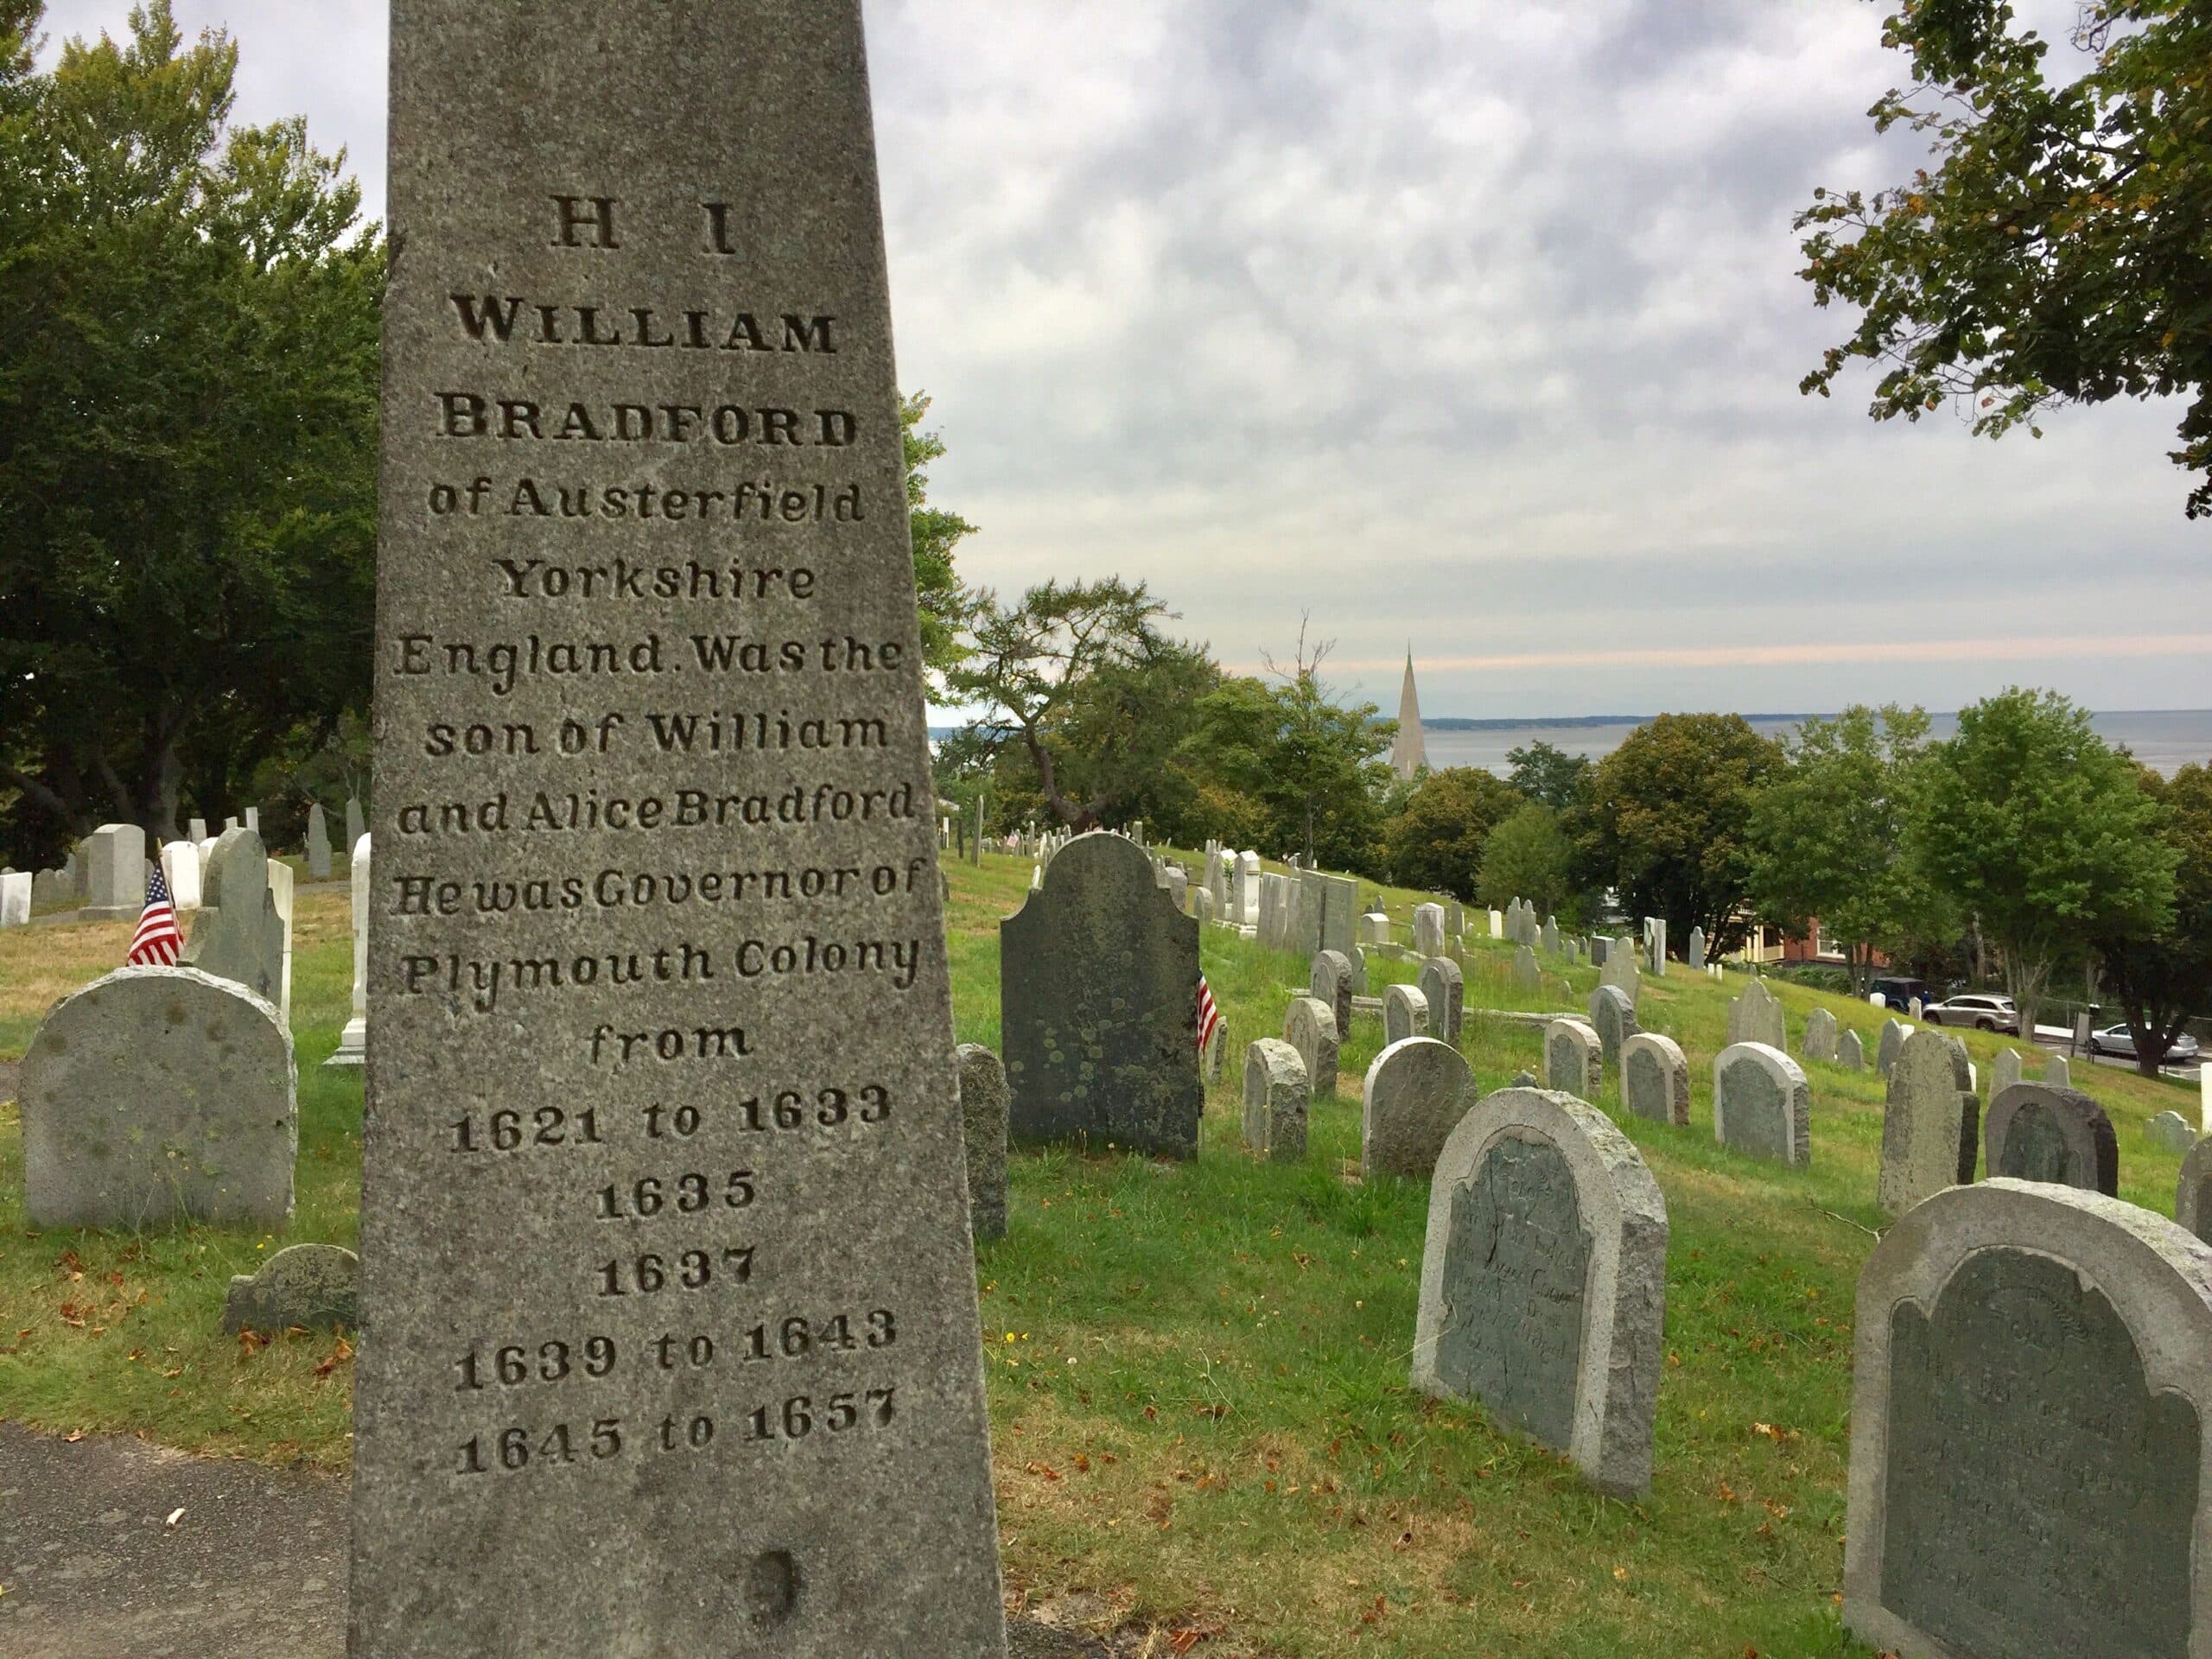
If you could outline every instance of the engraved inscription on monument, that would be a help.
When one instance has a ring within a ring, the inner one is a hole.
[[[706,1654],[722,1659],[1000,1659],[1004,1636],[878,196],[858,0],[395,0],[377,677],[375,823],[352,1646],[356,1659]]]

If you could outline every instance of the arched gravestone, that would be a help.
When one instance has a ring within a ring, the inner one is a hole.
[[[295,1065],[291,1040],[272,1005],[226,980],[181,968],[130,967],[106,976],[59,1001],[42,1021],[25,1053],[19,1077],[27,1214],[34,1227],[138,1228],[188,1221],[281,1225],[292,1216],[297,1139]]]
[[[1910,1024],[1892,1018],[1885,1020],[1879,1036],[1876,1058],[1876,1069],[1885,1078],[1888,1077],[1905,1039],[1916,1028]]]
[[[1284,1039],[1298,1051],[1306,1070],[1314,1098],[1334,1099],[1338,1092],[1339,1035],[1332,1010],[1325,1001],[1310,995],[1293,998],[1285,1016]]]
[[[2171,1152],[2183,1155],[2193,1147],[2199,1137],[2185,1119],[2177,1113],[2170,1109],[2156,1114],[2145,1126],[2146,1134],[2156,1144]]]
[[[1280,1163],[1301,1160],[1306,1154],[1311,1090],[1304,1063],[1294,1046],[1279,1039],[1258,1039],[1247,1045],[1243,1080],[1243,1135],[1246,1147],[1257,1154]]]
[[[283,995],[283,927],[269,884],[269,862],[266,849],[257,830],[241,827],[226,831],[217,841],[202,875],[202,903],[179,964],[233,982],[275,1005]]]
[[[1310,995],[1330,1006],[1335,1021],[1338,1042],[1348,1040],[1351,1030],[1354,976],[1351,960],[1344,952],[1333,949],[1324,949],[1313,957],[1309,984]]]
[[[2164,1218],[2097,1193],[1999,1179],[1942,1192],[1897,1219],[1872,1252],[1858,1284],[1844,1605],[1845,1624],[1872,1646],[1910,1656],[1949,1655],[2026,1659],[2202,1655],[2212,1650],[2212,1577],[2191,1567],[2212,1557],[2212,1481],[2203,1414],[2212,1404],[2212,1249]]]
[[[1589,1024],[1599,1038],[1605,1063],[1618,1068],[1624,1043],[1639,1030],[1634,1001],[1628,994],[1616,986],[1603,983],[1594,990],[1589,1006]]]
[[[2003,1090],[1992,1099],[1984,1128],[1984,1160],[1986,1174],[2067,1185],[2111,1196],[2116,1194],[2118,1155],[2115,1133],[2107,1115],[2090,1097],[2069,1088],[2024,1080]]]
[[[1877,1202],[1890,1216],[1900,1215],[1947,1186],[1972,1182],[1979,1148],[1979,1105],[1963,1045],[1936,1027],[1915,1031],[1903,1043],[1888,1078]]]
[[[2212,1136],[2199,1140],[2183,1159],[2178,1179],[2175,1208],[2176,1221],[2182,1228],[2199,1238],[2212,1243],[2207,1234],[2212,1234]]]
[[[1060,850],[1020,912],[1001,923],[1001,1030],[1010,1092],[1009,1133],[1019,1142],[1076,1141],[1183,1157],[1195,1156],[1204,1088],[1198,1071],[1196,993],[1199,975],[1198,925],[1178,912],[1154,881],[1143,849],[1119,836],[1095,832],[1077,837]]]
[[[1009,1090],[1005,1071],[996,1054],[982,1044],[961,1044],[957,1051],[972,1236],[978,1241],[1004,1237],[1007,1230],[1007,1156]]]
[[[1729,1043],[1756,1042],[1787,1052],[1786,1024],[1782,1006],[1762,979],[1751,977],[1742,994],[1731,1001],[1728,1009],[1727,1033]]]
[[[1464,977],[1458,963],[1447,957],[1433,957],[1424,962],[1416,982],[1428,1005],[1431,1033],[1443,1041],[1458,1043],[1464,1024]]]
[[[1834,1014],[1826,1007],[1816,1007],[1808,1014],[1801,1042],[1801,1054],[1805,1060],[1832,1064],[1836,1060],[1840,1027]]]
[[[1371,1064],[1363,1082],[1362,1173],[1369,1179],[1383,1174],[1428,1179],[1444,1141],[1466,1109],[1472,1089],[1471,1073],[1464,1057],[1453,1047],[1428,1037],[1415,1037],[1386,1046]]]
[[[1623,1101],[1628,1110],[1638,1116],[1681,1126],[1689,1122],[1690,1084],[1688,1063],[1681,1049],[1672,1039],[1653,1033],[1636,1033],[1623,1042],[1619,1071]]]
[[[1525,993],[1534,993],[1539,989],[1541,983],[1540,973],[1535,950],[1525,944],[1516,947],[1513,958],[1512,973],[1516,988]]]
[[[1585,1021],[1564,1017],[1552,1021],[1545,1027],[1546,1086],[1587,1101],[1594,1099],[1603,1088],[1602,1053],[1598,1035]]]
[[[1426,999],[1416,986],[1394,983],[1385,988],[1382,1000],[1386,1044],[1429,1033],[1430,1011]]]
[[[1809,1163],[1809,1089],[1802,1069],[1785,1054],[1767,1045],[1745,1042],[1730,1046],[1715,1058],[1713,1101],[1715,1135],[1719,1143],[1749,1154],[1799,1166]]]
[[[1668,1217],[1662,1196],[1633,1145],[1596,1109],[1564,1093],[1513,1087],[1486,1096],[1466,1113],[1441,1150],[1433,1174],[1413,1364],[1414,1386],[1434,1395],[1478,1399],[1496,1420],[1569,1454],[1599,1491],[1631,1497],[1649,1487],[1652,1426],[1661,1368]]]

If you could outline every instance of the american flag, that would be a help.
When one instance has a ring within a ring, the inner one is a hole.
[[[1198,1047],[1202,1053],[1221,1022],[1221,1016],[1202,972],[1198,983],[1197,995],[1198,1033]]]
[[[149,873],[144,908],[125,960],[129,965],[175,965],[184,944],[177,925],[169,891],[158,865]]]

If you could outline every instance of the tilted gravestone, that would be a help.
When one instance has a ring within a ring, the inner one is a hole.
[[[1124,837],[1100,832],[1076,837],[1056,855],[1039,889],[1001,928],[1001,1033],[1010,1089],[1010,1132],[1014,1141],[1096,1144],[1179,1157],[1195,1156],[1203,1091],[1196,1065],[1198,931],[1152,881],[1144,852]]]
[[[1948,1185],[1972,1182],[1979,1150],[1979,1105],[1963,1045],[1936,1027],[1914,1032],[1903,1044],[1888,1077],[1878,1188],[1878,1203],[1889,1215],[1898,1216]]]
[[[2196,1236],[2212,1242],[2212,1136],[2198,1140],[2183,1159],[2177,1182],[2174,1216],[2178,1224]]]
[[[1993,1063],[1991,1096],[1993,1099],[2005,1089],[2022,1080],[2022,1057],[2018,1051],[2008,1048],[1999,1051]]]
[[[305,849],[309,880],[328,880],[333,872],[332,855],[323,810],[319,802],[311,804],[308,814]]]
[[[1426,998],[1416,985],[1393,984],[1384,988],[1383,1011],[1386,1044],[1429,1033],[1430,1013]]]
[[[2066,1056],[2053,1053],[2046,1058],[2042,1079],[2045,1084],[2063,1088],[2070,1086],[2070,1063]]]
[[[1306,1153],[1312,1087],[1304,1063],[1297,1050],[1282,1039],[1258,1039],[1247,1045],[1243,1082],[1243,1135],[1247,1148],[1274,1162],[1294,1162],[1302,1160]]]
[[[1748,982],[1743,993],[1729,1003],[1726,1033],[1730,1043],[1757,1042],[1781,1051],[1787,1051],[1786,1026],[1783,1007],[1763,980],[1754,977]]]
[[[1459,1050],[1429,1037],[1415,1037],[1385,1047],[1368,1069],[1363,1086],[1362,1173],[1369,1179],[1385,1174],[1427,1179],[1433,1168],[1438,1151],[1465,1109],[1472,1092],[1471,1072]]]
[[[273,1254],[253,1274],[232,1275],[226,1294],[221,1329],[232,1336],[247,1329],[275,1334],[296,1327],[307,1329],[349,1328],[358,1325],[359,1259],[354,1251],[326,1243],[310,1243],[289,1246]]]
[[[80,844],[79,855],[86,880],[84,912],[88,917],[136,918],[143,911],[147,886],[146,841],[143,829],[134,823],[109,823],[98,829]]]
[[[1433,1395],[1478,1399],[1497,1421],[1567,1453],[1599,1491],[1629,1498],[1650,1485],[1653,1423],[1662,1364],[1668,1219],[1663,1197],[1633,1145],[1597,1109],[1566,1094],[1513,1087],[1484,1096],[1455,1128],[1434,1162],[1412,1368],[1414,1386]]]
[[[1413,949],[1417,956],[1426,958],[1441,957],[1444,949],[1446,913],[1441,905],[1425,903],[1415,906],[1413,919]]]
[[[1835,1063],[1840,1069],[1852,1071],[1863,1071],[1866,1067],[1863,1041],[1856,1031],[1846,1029],[1839,1039]]]
[[[1541,988],[1541,976],[1535,951],[1525,944],[1516,947],[1511,972],[1516,988],[1522,992],[1533,994]]]
[[[2118,1161],[2116,1135],[2107,1116],[2089,1096],[2068,1088],[2025,1080],[1993,1095],[1984,1126],[1984,1160],[1986,1174],[2069,1185],[2111,1196],[2116,1193]]]
[[[1803,1073],[1794,1060],[1770,1046],[1739,1042],[1723,1050],[1714,1062],[1713,1114],[1716,1140],[1732,1149],[1796,1166],[1809,1163],[1809,1089]]]
[[[272,1005],[230,982],[189,969],[126,966],[58,1001],[36,1030],[22,1059],[17,1090],[21,1109],[27,1214],[33,1227],[143,1228],[185,1221],[279,1226],[292,1216],[296,1148],[296,1079],[291,1040]]]
[[[1840,1025],[1832,1011],[1824,1007],[1816,1007],[1808,1014],[1801,1042],[1801,1054],[1805,1060],[1832,1064],[1836,1060]]]
[[[283,928],[269,887],[270,861],[257,832],[242,827],[226,831],[218,839],[203,875],[202,901],[180,964],[238,983],[280,1008],[283,990]]]
[[[1592,1102],[1602,1090],[1604,1072],[1602,1052],[1598,1034],[1587,1023],[1577,1019],[1563,1018],[1552,1020],[1545,1028],[1546,1087]]]
[[[1433,957],[1424,962],[1416,982],[1427,1004],[1432,1033],[1446,1042],[1458,1043],[1464,1024],[1464,977],[1459,964],[1449,957]]]
[[[980,1242],[1005,1236],[1007,1230],[1009,1090],[1005,1071],[997,1055],[985,1045],[959,1044],[957,1053],[972,1237]]]
[[[1876,1057],[1876,1069],[1885,1078],[1888,1077],[1905,1039],[1916,1029],[1911,1024],[1891,1018],[1885,1020],[1879,1036]]]
[[[1688,1064],[1684,1052],[1672,1039],[1657,1033],[1638,1032],[1628,1037],[1622,1045],[1619,1066],[1623,1103],[1628,1111],[1641,1117],[1684,1127],[1689,1122],[1690,1078]]]
[[[1594,990],[1589,1006],[1589,1023],[1599,1039],[1605,1064],[1618,1068],[1624,1043],[1639,1029],[1635,1007],[1629,996],[1617,987],[1601,984]]]
[[[2154,1143],[2172,1153],[2183,1155],[2193,1147],[2198,1138],[2196,1133],[2179,1114],[2171,1109],[2156,1114],[2145,1126],[2146,1133]]]
[[[1335,1099],[1338,1093],[1339,1033],[1332,1006],[1316,996],[1294,997],[1285,1015],[1284,1039],[1298,1051],[1306,1069],[1313,1096],[1321,1099]]]
[[[1331,1006],[1339,1043],[1349,1039],[1355,982],[1352,963],[1344,952],[1324,949],[1312,958],[1309,984],[1310,995]]]
[[[1942,1192],[1897,1220],[1871,1253],[1857,1287],[1843,1618],[1872,1647],[1910,1656],[2188,1656],[2212,1650],[2212,1605],[2200,1568],[2212,1530],[2205,1414],[2212,1407],[2212,1249],[2164,1218],[2105,1196],[2003,1179]]]
[[[391,16],[390,282],[385,295],[370,1029],[351,1570],[352,1659],[580,1659],[619,1654],[836,1659],[890,1653],[1001,1659],[1005,1640],[927,734],[874,143],[859,0],[536,6],[396,0]],[[1183,918],[1170,1033],[1189,1101],[1147,1098],[1152,1063],[1105,1038],[1087,1088],[1128,1100],[1137,1120],[1195,1119],[1196,925]],[[434,753],[438,726],[530,734],[483,755]],[[1145,968],[1092,957],[1103,998],[1146,996]],[[533,908],[528,881],[576,877],[581,908]],[[1147,911],[1173,920],[1140,848],[1103,836],[1136,865]],[[1082,959],[1074,940],[1012,963],[1037,979]],[[518,1348],[529,1380],[506,1386],[500,1356]],[[1040,916],[1079,849],[1056,855]]]

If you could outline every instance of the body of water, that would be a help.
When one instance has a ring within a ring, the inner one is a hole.
[[[1478,728],[1439,729],[1424,724],[1424,740],[1431,767],[1481,767],[1502,776],[1510,772],[1508,751],[1542,741],[1568,753],[1599,759],[1616,749],[1644,720],[1626,718],[1595,723],[1532,721]],[[2142,763],[2169,777],[2183,764],[2212,762],[2212,709],[2098,713],[2091,717],[2095,729],[2108,744],[2127,747]],[[1751,724],[1764,734],[1780,737],[1794,730],[1802,715],[1748,716]],[[1957,729],[1955,714],[1932,715],[1932,735],[1947,737]]]

